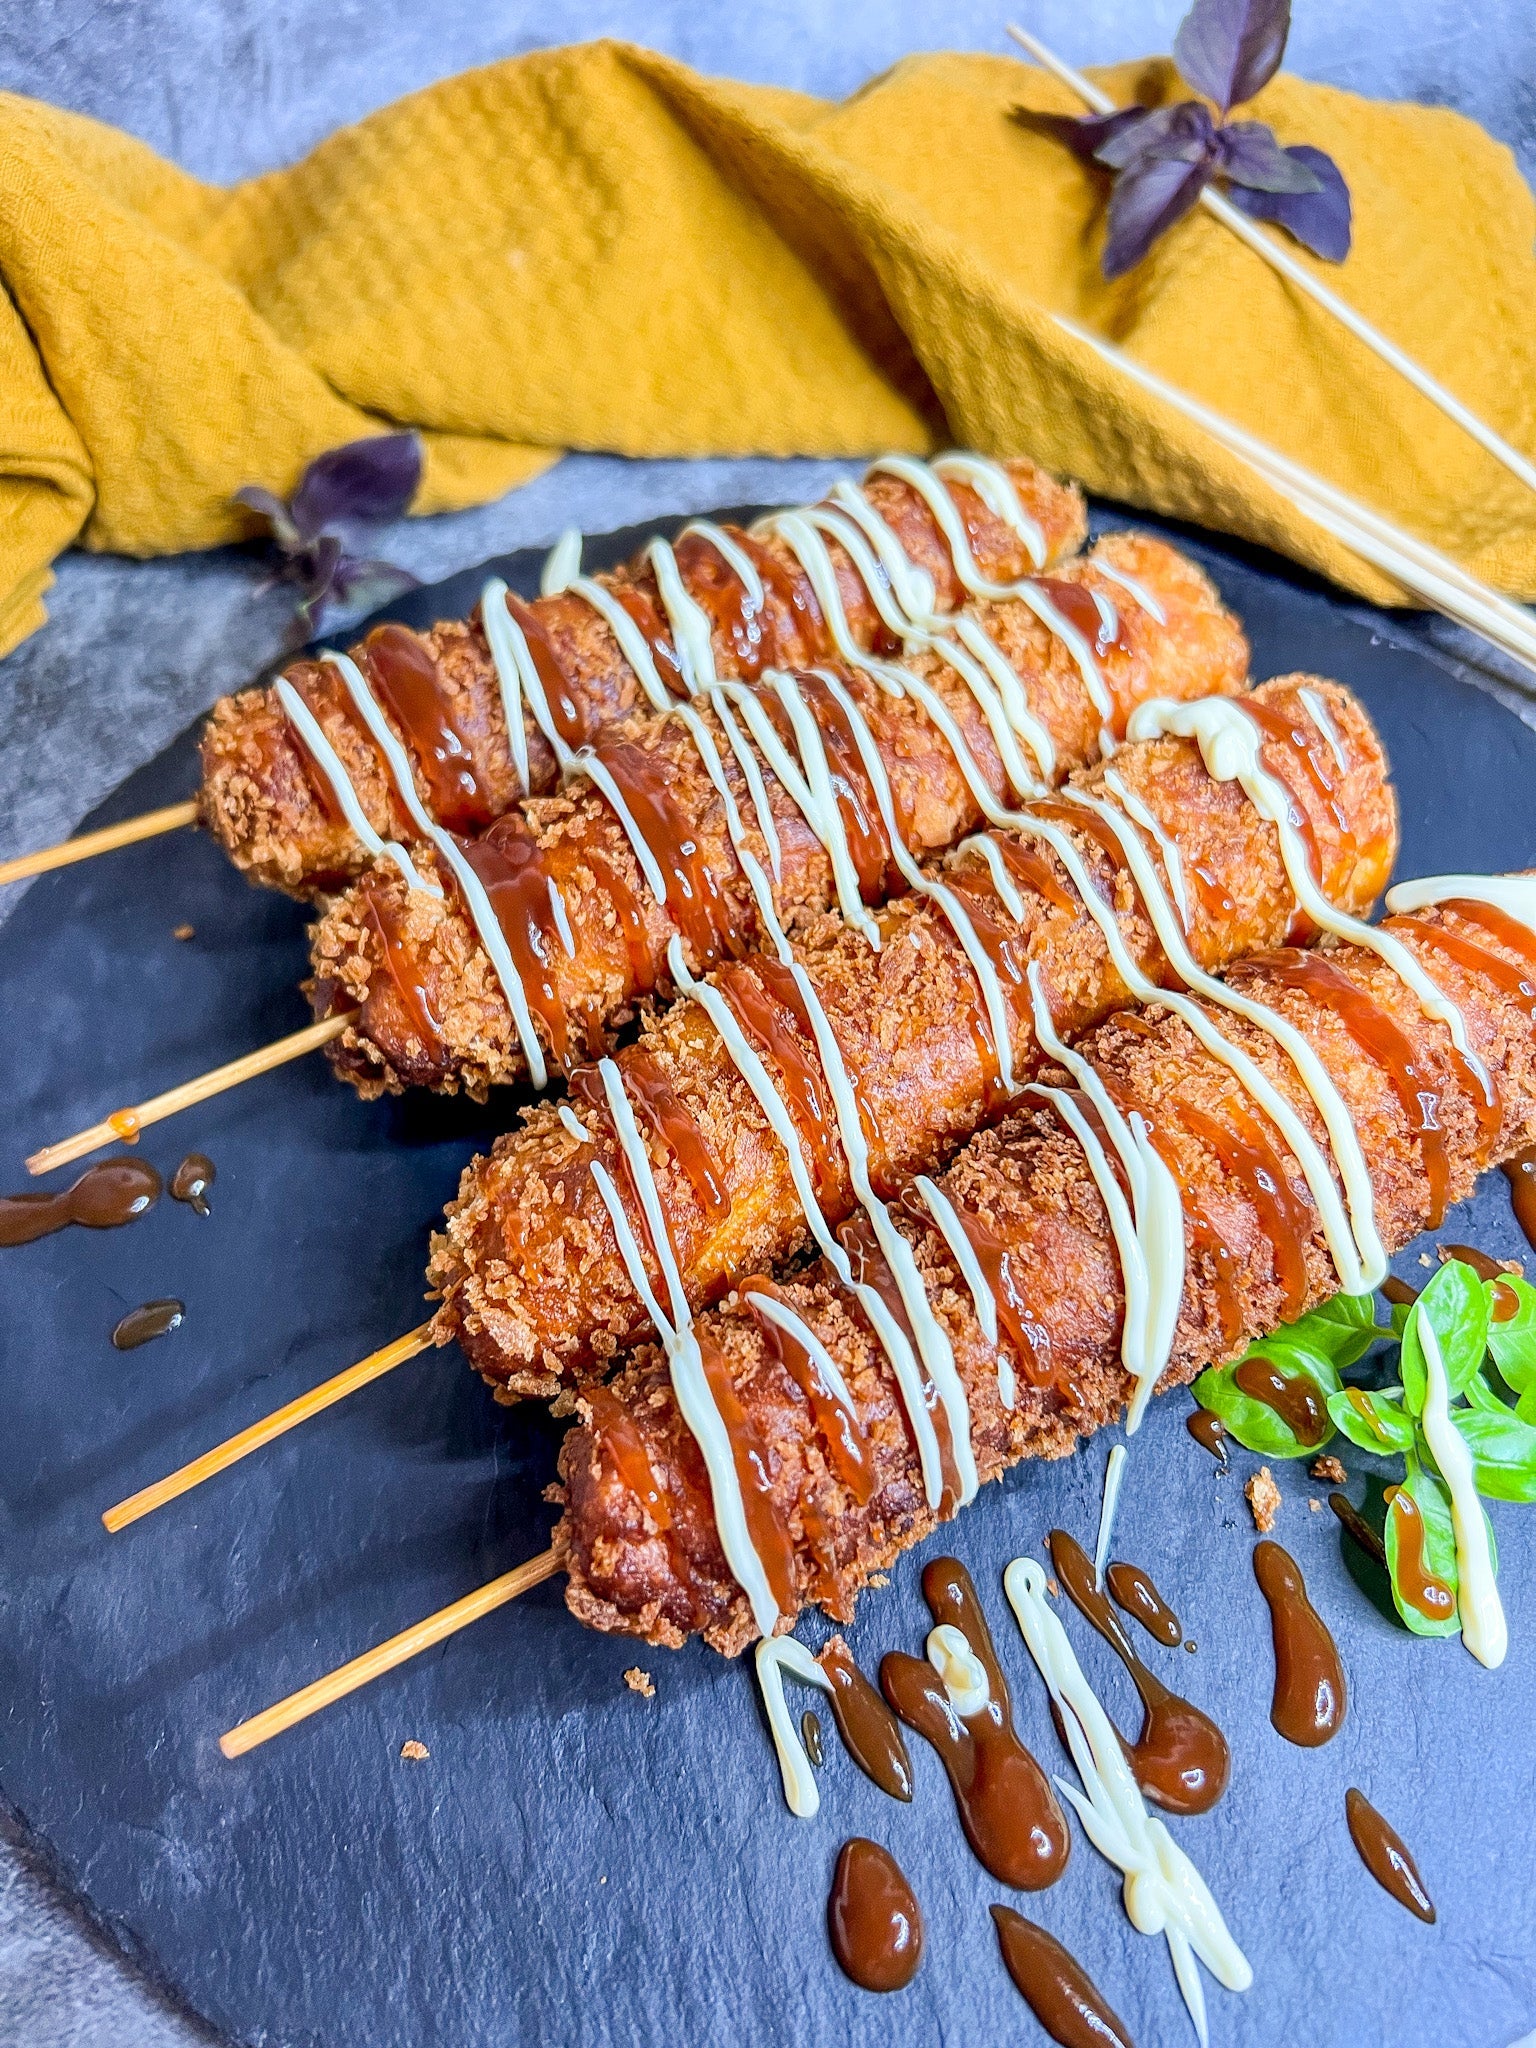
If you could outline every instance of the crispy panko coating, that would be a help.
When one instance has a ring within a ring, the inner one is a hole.
[[[613,1355],[649,1331],[589,1165],[594,1157],[627,1189],[609,1116],[574,1103],[590,1142],[580,1146],[552,1104],[539,1104],[468,1169],[433,1248],[428,1281],[443,1296],[437,1335],[455,1338],[501,1396],[551,1394],[605,1372]],[[831,920],[798,953],[825,1007],[867,1117],[874,1182],[885,1187],[942,1160],[1003,1105],[989,1081],[988,1037],[975,974],[940,908],[913,897],[886,908],[880,952]],[[637,1043],[616,1055],[622,1073],[662,1076],[706,1146],[730,1211],[713,1214],[674,1152],[654,1134],[650,1148],[671,1242],[694,1310],[722,1297],[739,1278],[796,1254],[808,1240],[786,1153],[702,1005],[687,999],[650,1021]],[[1192,885],[1192,949],[1208,970],[1287,940],[1297,913],[1276,835],[1235,784],[1212,781],[1193,742],[1171,739],[1122,747],[1112,772],[1170,836]],[[1287,782],[1316,839],[1323,885],[1341,909],[1365,915],[1388,876],[1396,851],[1395,811],[1383,753],[1366,714],[1345,689],[1313,677],[1269,681],[1254,694],[1320,740],[1301,691],[1321,697],[1348,764],[1327,795],[1301,771],[1293,751],[1272,746],[1267,757]],[[1021,1079],[1037,1065],[1023,962],[1037,961],[1049,986],[1058,1030],[1072,1040],[1129,1000],[1102,937],[1053,852],[1037,845],[1045,885],[1018,878],[1026,916],[1011,943],[1020,978],[1005,985]],[[1162,981],[1170,972],[1131,877],[1084,828],[1070,833],[1146,974]],[[828,1140],[835,1172],[818,1187],[824,1211],[835,1224],[855,1203],[836,1132]],[[1000,912],[979,853],[965,851],[945,871],[954,886],[978,885],[971,907]],[[1102,791],[1103,767],[1074,775],[1069,786]],[[714,978],[724,988],[753,968],[740,966]],[[632,1221],[642,1242],[645,1229],[631,1197]]]
[[[760,918],[729,836],[725,808],[687,726],[677,715],[630,722],[623,743],[639,748],[698,852],[691,901],[714,895],[718,908],[701,933],[700,913],[654,899],[618,815],[591,785],[520,806],[542,869],[562,897],[572,942],[548,937],[536,977],[550,988],[537,1027],[557,1065],[600,1054],[643,994],[667,990],[667,944],[677,934],[694,973],[761,944]],[[312,996],[318,1015],[357,1006],[359,1017],[327,1050],[334,1066],[367,1096],[415,1084],[484,1097],[491,1086],[521,1080],[526,1066],[511,1008],[471,919],[452,889],[440,899],[408,888],[396,869],[381,863],[330,906],[312,931]],[[1112,535],[1057,579],[1097,591],[1117,609],[1121,639],[1101,661],[1120,727],[1136,704],[1154,696],[1190,698],[1237,691],[1246,679],[1247,647],[1239,627],[1201,571],[1155,537]],[[864,675],[845,681],[865,717],[892,784],[896,816],[909,848],[919,856],[944,850],[983,822],[977,798],[937,725],[914,697],[890,695]],[[977,606],[1026,689],[1031,710],[1052,735],[1058,777],[1097,757],[1100,723],[1073,655],[1021,600]],[[833,861],[777,778],[764,774],[781,853],[775,912],[787,930],[803,929],[836,899]],[[987,719],[961,677],[932,651],[907,659],[944,700],[997,799],[1007,800],[1003,766]],[[704,711],[756,858],[769,868],[749,791],[713,710]],[[1094,566],[1100,557],[1141,582],[1167,615],[1162,625]],[[900,883],[890,866],[868,893],[877,901]]]
[[[1040,1105],[973,1139],[941,1179],[943,1189],[1005,1245],[1028,1336],[1027,1351],[1003,1328],[1002,1350],[1018,1377],[1018,1404],[1006,1410],[970,1293],[933,1226],[904,1210],[900,1216],[970,1399],[973,1445],[983,1481],[1024,1457],[1059,1457],[1123,1412],[1132,1388],[1119,1356],[1123,1284],[1107,1215],[1081,1148],[1049,1106]],[[1425,1145],[1444,1137],[1448,1201],[1465,1198],[1482,1167],[1512,1155],[1536,1139],[1536,1024],[1529,995],[1536,943],[1514,943],[1448,905],[1392,925],[1458,1008],[1498,1093],[1491,1119],[1478,1080],[1393,970],[1367,949],[1331,944],[1322,955],[1409,1041],[1414,1073],[1439,1093],[1430,1139],[1383,1061],[1367,1055],[1338,1014],[1285,974],[1288,955],[1244,963],[1244,987],[1300,1029],[1345,1099],[1372,1171],[1377,1231],[1391,1252],[1434,1223],[1435,1203]],[[1301,1172],[1276,1129],[1176,1014],[1153,1010],[1113,1016],[1080,1046],[1122,1108],[1143,1113],[1186,1198],[1188,1263],[1165,1390],[1241,1353],[1287,1314],[1286,1256],[1301,1260],[1304,1308],[1333,1294],[1339,1284]],[[583,1622],[675,1645],[696,1630],[729,1655],[753,1640],[755,1626],[719,1547],[702,1460],[675,1407],[666,1361],[654,1346],[638,1353],[613,1382],[578,1399],[588,1420],[566,1438],[560,1461],[568,1502],[555,1536],[569,1569],[568,1604]],[[923,1495],[914,1447],[888,1363],[840,1288],[818,1267],[780,1291],[825,1343],[849,1384],[873,1463],[873,1487],[862,1504],[845,1485],[804,1397],[739,1297],[701,1318],[697,1333],[722,1356],[792,1546],[797,1595],[844,1621],[867,1579],[938,1524]],[[1281,1160],[1301,1224],[1288,1252],[1278,1248],[1251,1184],[1225,1164],[1209,1135],[1257,1125]],[[1259,1065],[1328,1153],[1322,1118],[1285,1053],[1258,1027],[1222,1013],[1219,1026]],[[1453,953],[1433,943],[1437,932],[1461,943]]]
[[[251,688],[217,702],[203,736],[200,819],[252,881],[304,896],[332,891],[366,870],[369,856],[335,809],[271,688]],[[467,749],[481,793],[469,829],[482,829],[523,796],[508,737],[500,687],[477,609],[466,622],[443,622],[420,634],[398,625],[378,629],[350,652],[364,669],[385,644],[427,659],[443,706]],[[528,608],[546,635],[566,685],[577,728],[584,735],[651,706],[608,624],[581,596],[562,594],[534,599]],[[811,664],[832,652],[808,578],[782,539],[757,544],[766,564],[764,613],[745,638],[717,622],[711,639],[719,674],[753,679],[763,667]],[[304,694],[353,783],[368,821],[381,837],[406,840],[414,829],[376,747],[352,713],[342,685],[330,665],[301,660],[285,672]],[[894,476],[874,475],[861,488],[913,561],[933,578],[939,609],[954,610],[965,597],[948,546],[923,498]],[[1087,529],[1082,495],[1021,457],[1006,464],[1023,506],[1044,535],[1048,565],[1079,549]],[[1028,575],[1033,567],[1018,536],[967,485],[948,484],[984,574],[1002,582]],[[655,576],[642,554],[624,570],[594,579],[631,604],[660,653],[662,676],[676,666]],[[885,630],[850,559],[835,540],[829,546],[849,622],[861,646],[877,647]],[[684,541],[678,555],[686,587],[706,605],[726,573],[708,544]],[[544,794],[558,781],[554,755],[530,715],[525,715],[531,789]],[[417,762],[417,793],[432,813],[432,791]]]

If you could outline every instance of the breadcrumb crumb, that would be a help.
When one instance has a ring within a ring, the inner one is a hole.
[[[1315,1458],[1309,1468],[1310,1476],[1319,1481],[1326,1481],[1341,1485],[1347,1482],[1348,1474],[1341,1460],[1334,1455],[1325,1453]]]
[[[655,1697],[655,1687],[649,1674],[636,1665],[625,1670],[623,1674],[624,1681],[630,1690],[646,1698]]]
[[[431,1753],[425,1744],[415,1739],[408,1739],[401,1745],[400,1758],[413,1762],[427,1760]]]
[[[890,1582],[888,1574],[876,1573],[871,1576],[868,1582],[871,1587],[881,1587],[888,1586]]]
[[[183,923],[173,928],[173,938],[179,941],[190,941],[195,935],[195,927],[190,923]]]
[[[1321,1511],[1322,1505],[1321,1501],[1314,1497],[1309,1497],[1307,1503],[1309,1511],[1316,1513]]]
[[[1261,1466],[1257,1474],[1250,1478],[1245,1488],[1245,1493],[1250,1505],[1257,1530],[1266,1535],[1274,1526],[1282,1498],[1281,1492],[1267,1466]]]
[[[1046,1582],[1048,1594],[1054,1599],[1059,1597],[1060,1593],[1060,1588],[1058,1583],[1054,1577],[1049,1577]]]

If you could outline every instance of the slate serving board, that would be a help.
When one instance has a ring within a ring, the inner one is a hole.
[[[314,1057],[147,1133],[141,1151],[168,1172],[194,1146],[218,1163],[210,1221],[167,1199],[129,1230],[67,1233],[0,1256],[5,1403],[0,1469],[0,1787],[112,1932],[234,2040],[292,2048],[463,2048],[493,2043],[880,2044],[1044,2039],[1003,1973],[985,1907],[1004,1896],[965,1848],[936,1759],[915,1742],[918,1795],[908,1808],[885,1800],[832,1743],[817,1821],[787,1814],[746,1662],[642,1650],[580,1629],[552,1583],[239,1764],[223,1761],[215,1738],[235,1721],[546,1545],[558,1427],[538,1408],[498,1409],[454,1352],[430,1354],[115,1540],[99,1526],[101,1508],[420,1320],[424,1237],[470,1156],[512,1112],[419,1099],[363,1106]],[[1150,1567],[1199,1649],[1146,1654],[1222,1722],[1234,1745],[1233,1789],[1212,1816],[1175,1824],[1256,1969],[1246,1998],[1208,1987],[1216,2043],[1504,2048],[1536,2022],[1535,1515],[1494,1506],[1513,1648],[1498,1674],[1389,1624],[1357,1587],[1299,1465],[1284,1467],[1280,1529],[1343,1645],[1353,1696],[1344,1733],[1321,1753],[1292,1750],[1270,1729],[1268,1619],[1252,1577],[1243,1452],[1225,1477],[1185,1436],[1183,1395],[1154,1406],[1129,1469],[1116,1549]],[[7,998],[0,1067],[10,1185],[33,1146],[302,1024],[303,909],[246,887],[207,840],[185,833],[39,880],[0,938]],[[1516,866],[1536,858],[1530,807],[1536,733],[1469,684],[1383,638],[1284,565],[1182,533],[1249,625],[1257,675],[1307,667],[1359,690],[1389,743],[1403,812],[1402,873]],[[865,1599],[850,1639],[866,1668],[927,1632],[917,1565],[947,1548],[968,1562],[988,1607],[1027,1738],[1051,1769],[1065,1768],[1035,1675],[1001,1597],[1000,1569],[1058,1522],[1092,1539],[1107,1440],[1067,1463],[1019,1468]],[[1142,2045],[1192,2040],[1162,1943],[1130,1929],[1114,1874],[1078,1832],[1064,1881],[1021,1905],[1075,1950]],[[828,1953],[823,1904],[838,1846],[856,1832],[888,1843],[920,1893],[930,1954],[907,1992],[877,2000],[844,1981]],[[1408,1838],[1441,1911],[1433,1930],[1409,1918],[1368,1879],[1345,1835],[1343,1793],[1359,1784]],[[94,823],[181,798],[196,781],[191,733],[121,788]],[[1492,1176],[1441,1237],[1522,1253],[1501,1177]],[[125,1308],[170,1293],[188,1304],[180,1332],[125,1356],[107,1338]],[[415,624],[468,609],[486,571],[474,570],[391,608]],[[1112,1709],[1131,1719],[1131,1691],[1108,1651],[1072,1618],[1078,1655]],[[530,593],[540,564],[526,553],[491,565]],[[619,560],[639,534],[590,544],[588,564]],[[636,1661],[655,1675],[652,1701],[621,1682]]]

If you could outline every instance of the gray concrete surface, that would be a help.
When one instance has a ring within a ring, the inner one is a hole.
[[[716,0],[566,0],[559,8],[543,0],[10,0],[0,8],[0,83],[122,124],[204,177],[228,180],[293,159],[331,128],[441,75],[529,48],[613,32],[666,49],[704,68],[837,95],[910,50],[937,47],[1003,48],[1004,1],[956,0],[941,9],[910,0],[773,0],[752,9]],[[214,698],[268,659],[280,641],[287,603],[281,591],[258,597],[251,557],[225,552],[146,564],[78,555],[62,562],[47,628],[0,665],[0,858],[67,834],[83,814]],[[1367,92],[1461,106],[1513,147],[1528,177],[1536,176],[1536,9],[1514,0],[1300,0],[1289,60],[1299,72]],[[211,2039],[90,1925],[45,1862],[0,1821],[0,2048],[177,2048]],[[492,507],[397,529],[380,548],[428,579],[511,546],[546,542],[571,520],[595,531],[692,505],[801,496],[832,472],[817,463],[636,463],[582,456]],[[1098,61],[1167,46],[1183,0],[1016,0],[1021,16],[1072,61]],[[1462,635],[1430,622],[1406,625],[1455,659],[1493,668]]]

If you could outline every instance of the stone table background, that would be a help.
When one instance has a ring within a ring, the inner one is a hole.
[[[202,177],[227,182],[294,159],[332,128],[447,73],[548,44],[614,33],[661,48],[706,69],[840,96],[908,51],[941,46],[1003,50],[1004,0],[954,0],[942,9],[911,0],[774,0],[754,8],[712,0],[367,0],[10,0],[0,7],[0,83],[124,126]],[[149,563],[73,554],[60,564],[47,627],[0,664],[0,859],[67,835],[87,811],[222,692],[237,686],[279,648],[289,600],[279,591],[257,596],[259,569],[251,554],[228,550]],[[1528,179],[1536,180],[1536,8],[1515,0],[1300,0],[1288,60],[1299,73],[1361,91],[1462,107],[1513,148]],[[101,1938],[38,1853],[0,1816],[0,2048],[181,2048],[215,2039]],[[585,455],[488,508],[401,526],[382,537],[378,551],[428,580],[511,547],[548,543],[569,522],[595,532],[692,506],[813,496],[840,466],[818,462],[635,462]],[[1184,0],[1021,0],[1026,21],[1073,63],[1106,61],[1168,46]],[[1514,672],[1445,624],[1410,617],[1400,629],[1433,643],[1447,662],[1477,665],[1535,723]],[[0,922],[20,891],[0,891]]]

